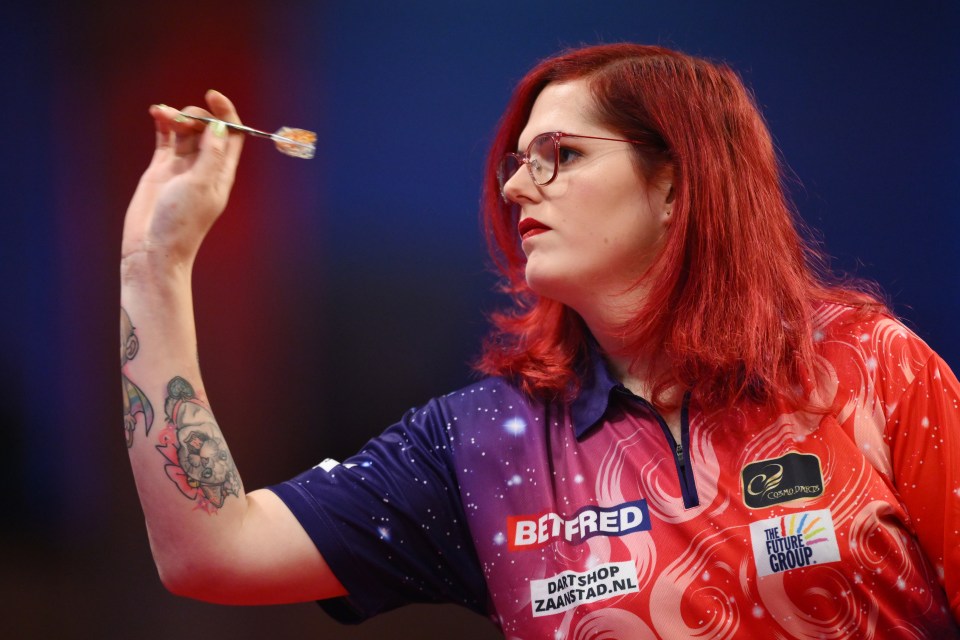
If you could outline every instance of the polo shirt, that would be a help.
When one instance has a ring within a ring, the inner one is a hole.
[[[529,397],[505,378],[487,378],[412,410],[343,463],[329,460],[273,488],[298,519],[350,595],[321,603],[336,618],[351,623],[411,602],[454,602],[490,617],[508,638],[853,637],[958,637],[960,550],[960,382],[930,348],[895,319],[825,304],[814,318],[819,364],[811,411],[745,403],[724,411],[706,411],[684,397],[679,443],[653,407],[616,382],[596,348],[591,353],[579,395],[570,404],[548,403]]]

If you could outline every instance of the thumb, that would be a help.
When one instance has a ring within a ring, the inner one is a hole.
[[[197,171],[224,179],[231,183],[235,174],[243,144],[244,135],[229,130],[222,122],[215,122],[206,127],[200,142],[200,152],[197,162]],[[213,116],[220,120],[233,123],[241,123],[232,103],[225,95],[211,89],[206,95],[206,100]]]

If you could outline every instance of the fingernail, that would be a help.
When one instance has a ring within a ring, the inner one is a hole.
[[[184,116],[179,114],[174,118],[174,122],[181,123],[188,121],[186,120],[188,119]]]
[[[157,103],[153,106],[163,109],[169,108],[163,103]]]
[[[217,121],[211,124],[214,135],[221,138],[227,136],[227,127],[224,121]]]

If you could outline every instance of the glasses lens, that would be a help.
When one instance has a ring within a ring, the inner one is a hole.
[[[539,185],[545,185],[554,179],[556,171],[556,156],[557,150],[555,140],[548,133],[537,137],[533,140],[528,148],[531,172],[535,182]]]
[[[507,153],[501,160],[498,170],[498,180],[500,189],[502,194],[505,185],[517,172],[522,164],[515,154]]]

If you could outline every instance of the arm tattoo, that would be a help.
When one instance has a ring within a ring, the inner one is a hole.
[[[120,348],[124,427],[126,435],[126,443],[128,448],[133,447],[134,435],[138,422],[143,422],[145,436],[149,434],[153,421],[154,415],[152,406],[149,400],[142,390],[127,377],[123,370],[127,362],[135,357],[139,349],[139,342],[127,311],[121,307],[120,322]]]
[[[238,473],[223,436],[212,414],[196,396],[194,389],[186,380],[178,376],[171,379],[167,386],[167,396],[164,403],[166,425],[159,438],[160,443],[157,448],[167,461],[165,468],[167,475],[185,496],[198,502],[197,508],[214,513],[221,507],[229,494],[239,497],[241,485]]]

